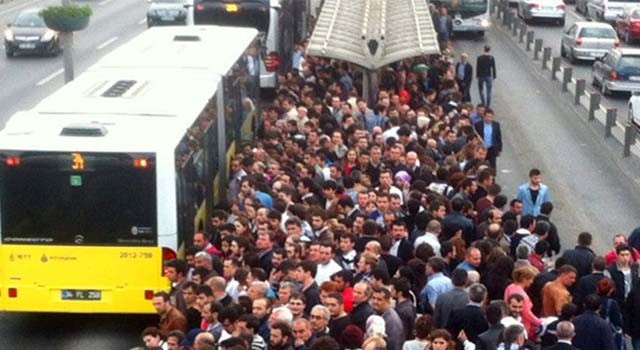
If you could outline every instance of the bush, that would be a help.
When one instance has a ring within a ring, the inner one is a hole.
[[[72,5],[68,6],[51,6],[44,9],[40,11],[40,15],[44,18],[51,17],[65,17],[70,18],[87,17],[92,15],[92,9],[87,6],[83,6]]]

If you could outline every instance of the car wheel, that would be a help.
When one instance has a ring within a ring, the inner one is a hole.
[[[558,22],[559,26],[564,26],[565,24],[565,19],[563,18],[564,19],[560,19]]]
[[[569,62],[573,64],[577,63],[577,60],[574,55],[573,49],[570,49],[568,53],[567,52],[568,60],[571,61]]]
[[[12,58],[14,56],[14,52],[12,50],[8,49],[6,49],[5,52],[7,58]]]

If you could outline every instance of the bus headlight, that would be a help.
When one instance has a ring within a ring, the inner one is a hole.
[[[483,27],[489,27],[490,25],[490,21],[487,19],[483,19],[480,21],[480,25]]]

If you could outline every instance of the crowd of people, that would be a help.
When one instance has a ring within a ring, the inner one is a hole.
[[[141,333],[145,349],[248,350],[451,350],[572,349],[617,350],[625,348],[625,334],[631,337],[634,349],[640,349],[640,291],[638,269],[640,231],[615,236],[611,252],[591,251],[592,234],[579,233],[575,249],[561,249],[560,235],[568,241],[578,232],[560,232],[553,223],[551,194],[539,169],[521,169],[528,178],[515,193],[504,194],[496,176],[497,163],[503,147],[499,112],[490,109],[490,87],[480,103],[472,105],[469,89],[473,77],[486,85],[495,75],[495,63],[488,46],[477,55],[475,76],[467,52],[456,58],[449,47],[440,55],[404,60],[382,71],[378,95],[371,106],[362,96],[362,77],[348,63],[304,55],[304,45],[297,46],[290,72],[280,76],[276,99],[262,111],[259,137],[232,158],[228,202],[212,212],[209,231],[194,234],[184,260],[169,260],[164,269],[172,290],[154,294],[153,305],[161,320]]]

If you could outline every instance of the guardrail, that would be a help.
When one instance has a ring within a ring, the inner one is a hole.
[[[569,66],[563,66],[561,57],[552,57],[552,48],[544,45],[543,39],[535,37],[535,31],[529,29],[526,23],[516,15],[513,9],[509,8],[507,0],[499,5],[495,0],[491,2],[492,12],[496,19],[495,23],[502,23],[506,34],[510,33],[516,45],[528,53],[532,51],[531,55],[527,54],[534,62],[539,62],[542,71],[550,70],[550,80],[557,80],[561,77],[561,92],[572,94],[575,107],[583,106],[586,112],[586,120],[590,122],[597,122],[604,126],[604,139],[612,138],[619,142],[622,147],[622,157],[628,157],[632,154],[640,158],[640,143],[637,138],[637,131],[630,118],[619,121],[616,108],[607,108],[601,104],[601,94],[586,91],[586,81],[582,79],[574,79],[573,74],[573,68]],[[549,61],[552,62],[549,68]]]

